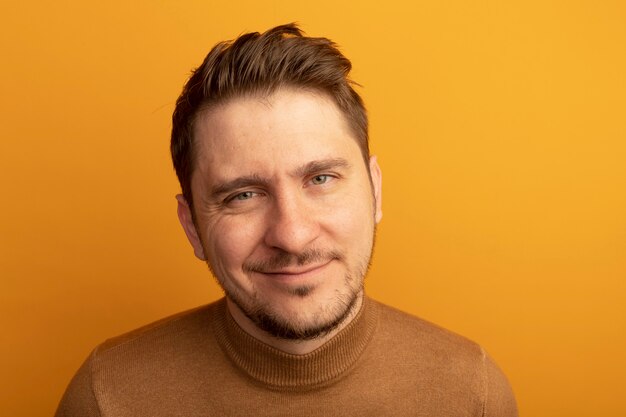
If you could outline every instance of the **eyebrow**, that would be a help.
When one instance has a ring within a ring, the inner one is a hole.
[[[311,175],[317,173],[330,170],[341,169],[347,169],[351,167],[348,161],[342,158],[334,158],[330,159],[312,161],[299,168],[295,169],[290,175],[294,177],[303,177]]]
[[[235,190],[252,186],[265,186],[269,184],[269,179],[260,176],[256,174],[239,177],[229,181],[224,182],[217,184],[211,188],[210,194],[214,197],[218,197],[225,194],[229,193]]]
[[[215,185],[211,188],[210,195],[217,199],[222,195],[227,194],[236,190],[254,186],[268,187],[271,181],[269,178],[264,178],[257,174],[242,176],[229,181],[226,181]],[[340,169],[346,169],[350,167],[348,161],[342,158],[333,158],[324,160],[312,161],[292,171],[289,175],[293,177],[304,177],[325,171]]]

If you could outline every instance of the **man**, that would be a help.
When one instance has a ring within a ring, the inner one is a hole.
[[[185,86],[174,111],[171,151],[183,194],[177,196],[179,219],[197,257],[207,262],[227,296],[213,304],[174,316],[99,345],[73,379],[57,411],[57,416],[388,416],[517,416],[515,401],[506,379],[480,346],[457,335],[373,301],[363,295],[363,283],[373,248],[375,227],[381,218],[381,173],[375,157],[369,156],[367,115],[362,101],[347,77],[352,65],[328,39],[304,37],[295,25],[286,25],[216,45]]]

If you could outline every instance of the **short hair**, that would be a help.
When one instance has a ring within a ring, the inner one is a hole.
[[[330,39],[305,36],[295,23],[274,27],[261,34],[257,32],[243,34],[234,40],[222,42],[213,47],[199,67],[193,71],[176,103],[172,119],[171,150],[174,167],[181,186],[183,195],[194,213],[191,186],[191,178],[195,167],[194,124],[199,113],[206,108],[221,104],[233,98],[252,96],[267,96],[282,88],[297,88],[324,93],[332,99],[344,116],[366,162],[369,158],[367,113],[362,99],[353,87],[355,83],[348,76],[352,66],[350,61],[338,50],[336,45]]]

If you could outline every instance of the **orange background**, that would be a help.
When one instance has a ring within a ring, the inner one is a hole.
[[[86,2],[78,1],[3,3],[0,9],[0,88],[2,204],[0,210],[0,413],[4,416],[51,416],[71,376],[89,352],[100,341],[161,317],[214,300],[221,295],[202,262],[196,261],[175,216],[178,187],[168,154],[170,119],[175,100],[191,68],[197,66],[214,42],[296,20],[309,34],[334,38],[352,61],[370,112],[373,151],[378,154],[384,177],[384,217],[379,230],[374,266],[367,282],[370,295],[483,343],[510,378],[523,416],[626,416],[626,96],[626,8],[622,1],[452,1],[357,3],[342,1],[133,1]]]

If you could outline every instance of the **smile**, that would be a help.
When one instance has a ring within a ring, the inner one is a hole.
[[[331,260],[320,264],[309,265],[302,267],[293,267],[283,268],[275,270],[265,271],[257,271],[258,273],[275,278],[282,278],[286,279],[303,278],[314,275],[320,272],[328,265],[333,261]]]

